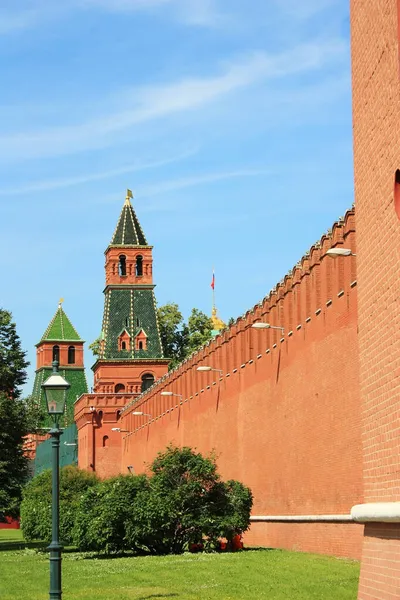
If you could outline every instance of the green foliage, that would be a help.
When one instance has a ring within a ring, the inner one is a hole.
[[[10,312],[0,308],[0,392],[8,395],[15,399],[20,397],[20,391],[19,387],[25,383],[27,378],[26,368],[29,364],[25,359],[26,353],[22,351],[19,337],[16,331],[16,325],[12,320],[12,316]]]
[[[25,404],[20,400],[8,395],[0,391],[0,522],[7,516],[18,516],[22,487],[28,472],[28,460],[23,451],[23,437],[29,432],[28,425],[27,414]]]
[[[223,536],[229,539],[248,528],[252,498],[250,490],[238,482],[223,483],[218,474],[214,456],[204,457],[187,446],[181,449],[169,446],[164,453],[160,453],[151,465],[152,475],[149,480],[149,487],[139,493],[133,506],[131,518],[127,523],[126,538],[132,548],[139,548],[154,553],[180,553],[192,543],[199,543],[205,540],[207,547],[215,547],[219,538]]]
[[[100,354],[101,339],[102,339],[100,335],[98,338],[97,338],[88,346],[90,350],[91,350],[94,356],[99,356]]]
[[[20,341],[10,312],[0,308],[0,522],[6,516],[18,516],[18,508],[21,496],[21,489],[27,475],[28,461],[23,452],[23,438],[29,432],[30,422],[30,414],[29,407],[20,398],[21,392],[19,388],[26,382],[26,368],[29,364],[25,359],[26,352],[22,351]]]
[[[188,320],[188,333],[189,331],[187,350],[189,355],[198,349],[208,341],[211,339],[212,335],[213,324],[211,319],[201,311],[195,308],[194,307]]]
[[[191,354],[197,350],[212,337],[211,333],[213,328],[212,320],[200,310],[193,308],[186,325],[177,303],[169,303],[158,308],[157,313],[158,320],[162,345],[165,357],[171,359],[169,369],[175,368],[181,362]]]
[[[230,544],[236,535],[240,535],[249,529],[251,512],[253,501],[253,496],[251,490],[240,482],[236,480],[229,480],[223,484],[224,488],[221,498],[223,497],[221,504],[223,508],[217,520],[218,522],[217,529],[218,527],[220,537],[226,538]]]
[[[23,400],[25,405],[26,415],[26,422],[27,420],[26,428],[29,433],[33,433],[41,429],[45,426],[48,415],[40,404],[35,397],[29,396]]]
[[[148,487],[148,478],[144,475],[133,476],[129,475],[121,475],[102,482],[86,491],[80,501],[79,510],[76,518],[74,530],[74,543],[82,550],[104,551],[108,552],[123,551],[131,547],[126,542],[125,536],[126,524],[131,515],[132,510],[137,494]]]
[[[64,543],[76,545],[81,550],[97,551],[109,553],[130,550],[149,552],[155,554],[182,553],[192,543],[203,543],[206,548],[216,548],[219,538],[226,537],[228,541],[248,528],[253,495],[249,489],[237,481],[222,482],[218,473],[214,456],[205,457],[188,447],[180,448],[169,446],[164,453],[159,453],[150,467],[150,475],[126,476],[121,475],[101,482],[94,475],[70,466],[62,468],[60,472],[60,537]],[[36,540],[51,541],[51,470],[45,470],[26,485],[21,510],[21,522],[24,538],[28,541]]]
[[[44,471],[32,479],[25,487],[23,493],[23,500],[21,506],[21,526],[24,537],[27,541],[36,540],[51,541],[51,469]],[[81,498],[86,491],[97,484],[98,480],[95,474],[84,471],[72,466],[60,468],[60,538],[64,544],[71,544],[73,540],[73,531],[78,512],[78,506]]]

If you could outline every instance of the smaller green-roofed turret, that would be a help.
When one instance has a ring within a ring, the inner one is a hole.
[[[63,309],[61,299],[57,310],[45,331],[40,341],[37,345],[37,360],[35,380],[32,394],[40,404],[46,414],[46,404],[41,385],[51,374],[53,360],[58,361],[60,374],[68,381],[70,387],[67,393],[66,408],[62,426],[73,424],[73,414],[74,404],[77,398],[88,391],[84,368],[83,355],[83,341]],[[47,424],[51,424],[49,418]]]
[[[77,341],[82,342],[82,340],[66,314],[62,307],[62,301],[60,301],[58,308],[55,314],[49,324],[40,341],[42,342],[47,341]]]

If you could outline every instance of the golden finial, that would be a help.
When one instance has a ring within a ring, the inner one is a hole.
[[[133,194],[131,190],[129,189],[127,189],[125,203],[125,205],[130,205],[130,199],[133,199]]]
[[[64,303],[64,298],[60,298],[58,308],[61,308],[62,306],[63,301]]]

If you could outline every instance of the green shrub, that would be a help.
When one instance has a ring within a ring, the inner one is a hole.
[[[47,542],[51,541],[51,470],[45,470],[30,481],[23,490],[23,500],[21,506],[21,527],[25,540],[42,540]],[[80,499],[87,489],[96,485],[98,480],[95,474],[84,471],[72,466],[60,468],[60,538],[64,544],[71,544],[73,540],[73,529]]]
[[[229,480],[223,484],[225,489],[223,509],[218,519],[218,524],[219,536],[227,539],[229,545],[231,544],[234,537],[242,534],[249,529],[251,511],[253,503],[253,496],[251,490],[240,482],[235,480]]]
[[[96,486],[87,490],[80,500],[75,522],[74,533],[74,543],[82,550],[89,550],[110,552],[123,551],[131,547],[125,540],[126,522],[130,516],[137,494],[148,487],[148,478],[144,475],[121,475],[100,483]]]
[[[121,475],[101,482],[93,475],[73,467],[66,467],[60,470],[60,539],[67,544],[74,544],[82,550],[109,552],[119,552],[127,550],[144,551],[156,554],[181,553],[192,544],[201,544],[207,549],[216,548],[221,537],[231,542],[234,536],[248,530],[252,505],[251,490],[239,482],[232,480],[224,483],[217,471],[215,456],[205,457],[188,447],[180,448],[169,446],[164,453],[159,453],[150,467],[150,475],[126,476]],[[26,486],[21,510],[22,528],[25,539],[30,540],[37,539],[51,541],[51,471],[44,471]]]
[[[200,543],[205,539],[208,548],[216,547],[218,539],[222,536],[229,539],[248,528],[252,499],[250,490],[238,482],[223,483],[218,475],[215,458],[211,456],[205,457],[187,447],[180,449],[170,446],[164,453],[160,453],[151,465],[152,475],[149,479],[148,488],[139,492],[126,524],[126,541],[132,548],[143,549],[153,553],[180,553],[190,545]]]

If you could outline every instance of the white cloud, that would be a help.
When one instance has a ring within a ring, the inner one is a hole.
[[[196,150],[193,150],[162,160],[151,162],[134,164],[110,170],[87,174],[80,176],[29,182],[19,187],[4,189],[0,189],[0,196],[13,196],[64,188],[96,181],[104,180],[126,174],[154,168],[177,162],[195,154]]]
[[[37,22],[40,17],[40,13],[36,10],[26,10],[14,13],[0,12],[0,35],[6,35],[12,33],[29,29],[36,25]]]
[[[145,12],[153,12],[168,9],[170,14],[178,20],[190,25],[205,26],[212,26],[221,21],[221,16],[216,7],[216,0],[65,0],[59,3],[52,0],[22,0],[17,11],[14,6],[7,10],[3,7],[0,12],[0,35],[8,35],[31,29],[50,21],[57,21],[66,14],[78,13],[83,10],[100,10],[112,13],[123,13],[128,14],[140,11]]]
[[[236,170],[201,174],[160,182],[153,184],[139,187],[137,191],[137,198],[150,197],[190,187],[192,187],[229,179],[262,176],[267,175],[271,173],[271,169],[265,168],[249,168]],[[158,204],[153,206],[149,205],[147,210],[159,210]]]
[[[6,160],[16,160],[68,154],[114,145],[130,129],[141,124],[179,114],[188,111],[199,110],[219,100],[254,84],[276,78],[283,78],[297,74],[314,72],[347,53],[347,46],[341,40],[300,46],[283,53],[275,55],[259,52],[227,65],[221,74],[202,78],[189,78],[169,84],[134,88],[124,95],[127,104],[125,108],[75,125],[61,126],[34,131],[0,135],[0,156]]]

